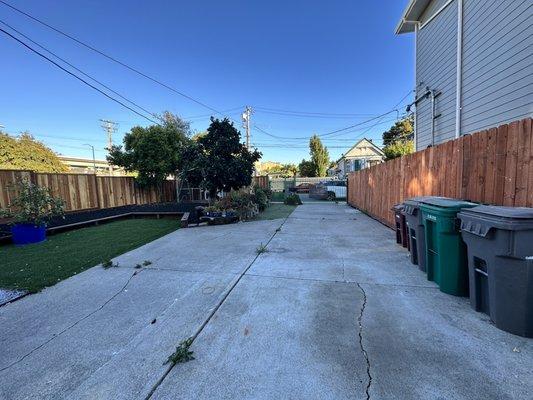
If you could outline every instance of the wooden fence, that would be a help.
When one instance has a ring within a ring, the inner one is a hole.
[[[268,189],[270,187],[269,176],[267,175],[263,175],[265,176],[254,176],[253,178],[252,185],[260,187],[264,189]]]
[[[360,209],[391,227],[395,224],[390,207],[408,198],[425,195],[436,195],[470,200],[476,202],[498,205],[533,207],[533,151],[532,118],[526,119],[472,134],[399,158],[350,174],[348,178],[348,203]]]
[[[38,185],[49,188],[54,196],[62,198],[65,202],[65,211],[75,211],[93,209],[99,209],[136,204],[146,204],[160,202],[157,192],[154,188],[140,188],[134,181],[134,177],[119,177],[97,176],[91,174],[35,173],[30,171],[8,170],[0,170],[0,208],[4,208],[9,204],[14,193],[10,188],[11,184],[22,178],[26,178]],[[169,180],[163,184],[162,201],[176,201],[175,181]]]

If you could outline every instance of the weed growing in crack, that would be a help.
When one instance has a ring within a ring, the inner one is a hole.
[[[281,230],[281,226],[277,228],[276,231],[276,232],[280,232]]]
[[[142,266],[146,267],[147,266],[151,265],[153,263],[149,260],[144,260],[142,264]]]
[[[137,269],[143,268],[142,267],[142,265],[140,264],[136,264],[134,268]]]
[[[104,269],[108,269],[113,267],[117,267],[120,265],[117,263],[115,263],[111,260],[106,260],[101,263],[101,264]]]
[[[259,255],[268,251],[266,245],[263,245],[261,242],[261,245],[256,249],[256,253]]]
[[[163,365],[169,364],[174,365],[178,363],[182,363],[194,360],[193,351],[190,351],[189,349],[193,342],[193,338],[188,338],[180,343],[176,348],[175,352],[171,354]]]

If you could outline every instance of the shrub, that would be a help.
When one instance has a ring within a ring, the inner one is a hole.
[[[233,191],[230,195],[232,208],[237,214],[240,220],[247,220],[252,218],[256,216],[258,212],[258,205],[253,201],[254,199],[253,195],[243,192]]]
[[[6,209],[0,209],[0,217],[13,218],[15,223],[30,223],[39,226],[47,223],[52,217],[64,215],[64,201],[60,198],[54,197],[48,188],[38,186],[34,184],[27,179],[23,179],[14,184],[11,189],[15,191],[16,195],[13,200]]]
[[[253,199],[254,203],[256,203],[259,209],[259,211],[264,211],[269,205],[269,199],[266,193],[263,189],[259,187],[255,187],[254,190],[254,195]]]
[[[301,205],[302,203],[302,202],[298,194],[294,193],[287,196],[284,201],[284,204],[289,205]]]
[[[270,188],[262,188],[262,189],[267,196],[268,200],[271,201],[272,199],[273,192],[272,191]]]

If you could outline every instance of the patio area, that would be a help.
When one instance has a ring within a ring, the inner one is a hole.
[[[319,202],[300,205],[288,218],[178,230],[116,258],[119,268],[92,268],[42,291],[1,307],[0,398],[73,399],[242,399],[304,398],[309,399],[405,399],[415,398],[472,399],[528,399],[533,389],[533,341],[498,330],[485,315],[471,310],[468,299],[445,295],[410,262],[406,252],[395,244],[393,231],[345,204]],[[194,360],[172,366],[163,364],[181,341],[193,337]],[[151,260],[151,264],[138,269],[134,268],[144,260]]]

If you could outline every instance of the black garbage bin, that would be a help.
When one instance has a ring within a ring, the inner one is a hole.
[[[404,247],[408,247],[406,221],[405,214],[401,212],[403,211],[404,205],[400,203],[393,206],[391,210],[394,214],[395,218],[395,222],[396,244],[400,244]]]
[[[463,210],[457,215],[461,220],[461,228],[463,239],[467,245],[470,283],[470,302],[474,309],[488,314],[498,328],[520,336],[533,337],[533,208],[489,206],[479,206]]]
[[[420,203],[432,198],[449,199],[445,197],[429,196],[421,196],[408,199],[403,204],[404,206],[403,211],[405,215],[407,228],[407,236],[409,244],[411,262],[415,265],[417,265],[421,271],[426,272],[426,257],[425,236],[424,225],[420,208]]]

